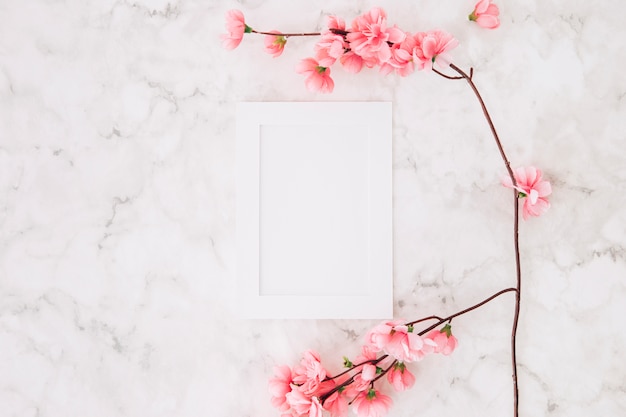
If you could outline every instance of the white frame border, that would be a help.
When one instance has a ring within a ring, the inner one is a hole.
[[[235,297],[236,309],[245,318],[272,319],[384,319],[393,317],[392,199],[392,121],[391,102],[246,102],[237,104],[237,270],[238,290]],[[314,295],[261,295],[259,286],[260,272],[259,190],[261,125],[274,125],[331,126],[346,123],[367,127],[369,134],[368,162],[369,216],[368,228],[369,246],[367,288],[366,293],[336,296]]]

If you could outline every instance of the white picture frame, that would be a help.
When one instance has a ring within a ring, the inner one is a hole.
[[[235,300],[243,318],[276,319],[384,319],[393,317],[392,200],[392,123],[391,102],[244,102],[237,105],[237,268],[238,290]]]

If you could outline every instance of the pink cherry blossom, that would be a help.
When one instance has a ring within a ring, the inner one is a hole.
[[[308,90],[315,92],[330,93],[334,90],[334,82],[330,76],[330,68],[321,66],[318,61],[313,58],[306,58],[301,61],[296,68],[297,72],[305,75],[305,84]]]
[[[375,365],[369,364],[365,364],[364,366],[363,364],[361,376],[364,381],[372,381],[376,376],[377,368]]]
[[[518,185],[514,187],[510,177],[505,177],[502,182],[504,186],[515,189],[520,193],[520,197],[524,199],[524,203],[522,213],[525,221],[532,216],[539,216],[549,210],[550,204],[546,198],[552,191],[550,182],[542,180],[542,171],[532,166],[527,167],[521,167],[514,170],[514,177]]]
[[[320,386],[326,377],[326,371],[322,366],[319,355],[316,351],[308,350],[303,355],[303,357],[299,366],[294,367],[293,372],[293,382],[301,386],[299,387],[306,395],[316,395],[320,389]]]
[[[365,380],[360,373],[355,375],[354,375],[352,383],[345,388],[345,394],[350,398],[354,398],[360,393],[368,390],[371,384],[371,380]]]
[[[381,8],[374,8],[369,11],[354,19],[352,23],[352,28],[351,32],[347,34],[347,39],[350,45],[351,50],[356,54],[367,60],[372,58],[378,63],[383,63],[389,60],[391,53],[389,43],[393,43],[402,42],[406,36],[405,33],[395,26],[388,29],[386,22],[386,13]]]
[[[226,24],[227,34],[222,34],[221,37],[224,48],[229,49],[235,49],[241,42],[245,33],[249,33],[252,29],[246,25],[243,13],[239,10],[229,10],[226,14]]]
[[[344,53],[348,46],[343,36],[332,31],[336,30],[345,31],[345,21],[337,16],[328,16],[328,29],[323,31],[322,31],[319,42],[315,46],[316,55],[315,56],[320,66],[327,67],[332,66]]]
[[[407,369],[405,364],[400,362],[395,364],[391,370],[387,374],[387,379],[390,384],[398,391],[404,391],[410,388],[414,385],[415,381],[415,376]]]
[[[458,42],[452,35],[442,31],[437,30],[428,32],[421,32],[414,35],[416,42],[416,46],[414,50],[414,59],[419,70],[431,70],[435,62],[441,67],[444,68],[450,64],[451,60],[447,52],[459,45]]]
[[[343,31],[346,29],[346,25],[344,20],[340,17],[332,15],[329,15],[327,21],[327,25],[330,31],[331,30],[339,30]]]
[[[284,366],[275,367],[274,372],[276,376],[269,381],[269,390],[272,397],[271,401],[272,405],[282,411],[286,411],[290,408],[286,401],[286,395],[292,390],[291,383],[293,382],[292,377],[292,372],[289,366],[283,365]]]
[[[436,353],[440,353],[447,356],[451,354],[455,349],[458,343],[456,338],[451,332],[450,327],[451,326],[447,325],[441,330],[434,329],[424,336],[425,339],[431,340],[435,343],[434,352]]]
[[[279,31],[271,31],[274,35],[266,35],[264,40],[265,46],[265,51],[270,54],[274,57],[277,57],[281,55],[284,49],[285,45],[287,41],[285,37],[281,35]]]
[[[376,352],[383,351],[397,360],[404,362],[411,362],[423,359],[426,354],[432,352],[434,343],[427,339],[423,339],[417,334],[410,331],[406,325],[402,324],[401,320],[385,322],[377,326],[368,333],[366,340],[372,350]]]
[[[332,417],[346,417],[348,413],[348,400],[345,394],[340,392],[336,391],[328,397],[324,403],[324,409],[328,411]]]
[[[299,417],[322,417],[323,408],[318,399],[319,398],[306,395],[299,389],[294,389],[286,395],[287,401],[290,407],[292,415]]]
[[[402,76],[407,76],[414,71],[413,56],[413,52],[416,46],[416,40],[410,33],[406,33],[405,40],[399,43],[396,43],[391,46],[391,58],[385,63],[381,64],[380,72],[386,75],[394,71]]]
[[[500,24],[498,16],[499,16],[499,9],[497,5],[491,3],[491,0],[479,0],[476,4],[474,10],[469,16],[469,21],[474,21],[480,26],[484,28],[493,29],[498,28]]]
[[[372,348],[368,345],[363,345],[361,351],[361,355],[357,356],[356,360],[355,358],[355,363],[358,364],[363,363],[369,361],[376,360],[377,356],[376,352],[372,350]]]
[[[352,403],[352,407],[358,417],[383,417],[388,411],[392,404],[392,401],[390,397],[379,392],[378,390],[371,389],[368,391],[363,391],[356,397]]]
[[[332,32],[328,31],[321,34],[320,41],[315,45],[316,57],[320,66],[328,67],[334,64],[343,54],[347,45],[343,37]]]
[[[351,73],[356,73],[360,72],[364,64],[363,58],[357,55],[354,52],[350,51],[341,56],[340,61],[345,70]]]

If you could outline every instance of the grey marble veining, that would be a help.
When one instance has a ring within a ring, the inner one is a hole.
[[[394,315],[408,319],[455,312],[514,282],[509,192],[498,184],[505,171],[474,96],[466,84],[419,72],[405,79],[366,71],[354,76],[333,67],[336,90],[330,97],[308,93],[294,67],[299,59],[312,55],[313,39],[290,39],[283,57],[273,59],[262,51],[262,38],[248,37],[235,52],[221,49],[224,11],[240,7],[250,24],[260,29],[317,30],[331,12],[349,19],[377,4],[387,10],[390,21],[409,31],[443,28],[461,41],[452,55],[457,66],[476,69],[474,79],[483,94],[513,166],[535,164],[553,184],[552,207],[544,217],[523,222],[520,230],[524,284],[519,339],[521,416],[626,416],[626,297],[626,83],[625,6],[620,0],[500,2],[502,26],[494,31],[483,30],[465,20],[474,3],[462,1],[275,1],[0,1],[0,414],[4,416],[278,416],[270,406],[266,383],[274,365],[295,362],[303,350],[314,349],[336,370],[343,355],[354,356],[373,321],[245,321],[236,319],[235,274],[235,103],[239,101],[380,100],[393,102],[394,202]],[[427,416],[504,416],[512,414],[509,335],[513,311],[512,297],[505,297],[453,322],[460,347],[451,357],[430,357],[415,368],[417,383],[410,392],[395,394],[390,417]]]

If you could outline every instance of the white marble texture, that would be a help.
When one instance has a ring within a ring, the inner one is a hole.
[[[295,362],[303,350],[316,348],[335,370],[342,355],[355,356],[362,336],[374,321],[245,321],[236,319],[235,276],[234,110],[236,101],[378,100],[394,102],[394,315],[406,318],[452,313],[514,283],[509,192],[498,184],[504,169],[479,108],[467,85],[420,72],[406,79],[367,71],[355,76],[333,69],[337,89],[331,97],[309,93],[293,69],[298,60],[312,54],[313,39],[293,39],[282,57],[274,59],[262,52],[262,38],[246,38],[237,51],[223,51],[218,38],[226,9],[240,8],[257,29],[316,30],[330,12],[349,19],[377,4],[388,10],[389,20],[410,31],[444,28],[461,41],[453,56],[457,66],[476,69],[475,80],[484,95],[513,165],[536,164],[553,183],[552,208],[545,217],[522,223],[523,304],[519,335],[521,416],[626,416],[626,209],[626,48],[625,3],[620,0],[501,1],[502,27],[495,31],[483,30],[465,20],[474,2],[457,0],[315,1],[0,0],[0,416],[111,416],[279,416],[269,403],[266,382],[275,364]],[[430,357],[416,366],[417,384],[409,393],[393,394],[395,404],[389,416],[509,416],[512,408],[508,342],[513,310],[512,296],[505,297],[453,323],[461,345],[452,357]]]

